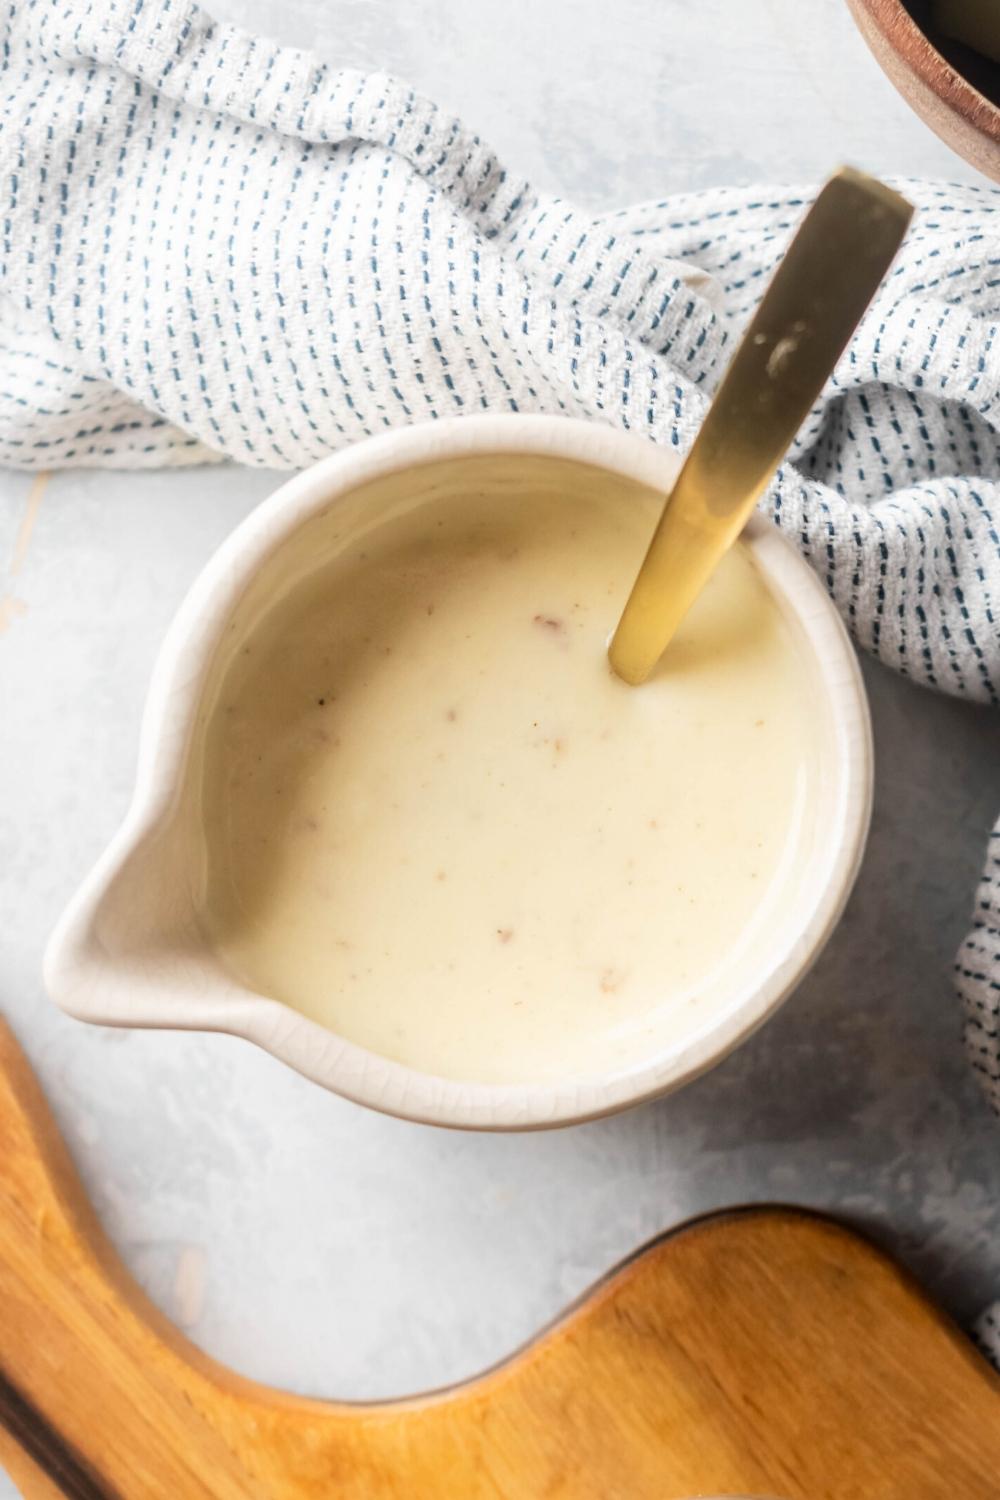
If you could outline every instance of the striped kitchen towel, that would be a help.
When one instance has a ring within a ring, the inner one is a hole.
[[[799,191],[717,190],[596,216],[539,194],[508,172],[480,139],[398,80],[346,70],[217,24],[186,0],[12,0],[0,22],[0,462],[19,466],[192,464],[223,458],[272,467],[298,467],[356,438],[404,423],[483,410],[561,412],[620,425],[679,449],[691,440],[734,333],[749,316],[809,197]],[[820,573],[859,645],[902,673],[950,693],[997,703],[1000,688],[1000,192],[906,182],[920,212],[901,256],[769,493],[765,507]],[[971,1059],[1000,1110],[1000,826],[957,968]]]

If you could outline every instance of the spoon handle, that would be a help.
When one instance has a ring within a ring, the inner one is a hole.
[[[649,675],[687,611],[748,518],[826,382],[896,254],[913,213],[912,204],[884,184],[850,168],[841,168],[825,185],[798,230],[730,364],[667,501],[609,649],[611,666],[628,684],[639,684]]]

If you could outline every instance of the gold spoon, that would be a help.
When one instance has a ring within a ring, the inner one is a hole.
[[[884,184],[850,168],[841,168],[824,186],[792,242],[730,364],[673,487],[608,650],[616,674],[633,686],[646,680],[681,621],[725,553],[741,531],[843,351],[898,250],[913,212],[912,204]]]

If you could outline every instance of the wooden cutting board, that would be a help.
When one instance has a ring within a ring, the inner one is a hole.
[[[393,1404],[355,1405],[299,1399],[246,1381],[203,1356],[154,1309],[124,1271],[90,1209],[39,1089],[10,1032],[0,1023],[0,1457],[29,1500],[71,1495],[78,1500],[318,1500],[670,1500],[714,1494],[768,1495],[793,1500],[996,1500],[1000,1497],[1000,1379],[894,1262],[834,1222],[788,1209],[750,1210],[703,1219],[651,1245],[606,1279],[556,1325],[504,1364],[461,1387]]]

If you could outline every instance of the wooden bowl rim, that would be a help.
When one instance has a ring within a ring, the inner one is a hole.
[[[1000,143],[1000,105],[983,94],[944,57],[928,34],[921,28],[902,0],[847,0],[852,9],[864,12],[881,33],[887,45],[898,58],[936,97],[984,135]]]

